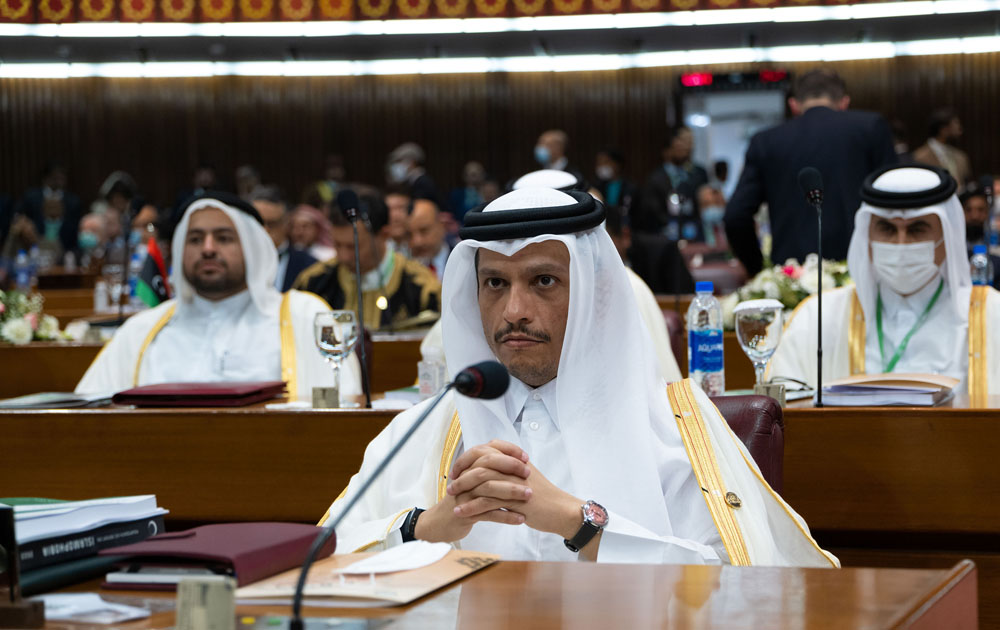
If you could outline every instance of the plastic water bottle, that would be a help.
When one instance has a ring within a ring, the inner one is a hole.
[[[128,288],[130,300],[133,304],[142,303],[136,294],[137,283],[142,271],[143,265],[143,258],[137,253],[133,253],[129,262],[128,275]]]
[[[689,375],[709,396],[723,395],[725,389],[724,377],[723,322],[721,305],[713,295],[714,287],[713,282],[696,282],[696,295],[687,312]]]
[[[38,245],[33,245],[30,249],[28,255],[30,270],[30,280],[32,289],[36,288],[38,280],[38,274],[42,267],[42,257]]]
[[[992,282],[992,277],[990,261],[987,255],[987,249],[985,245],[975,245],[973,248],[973,254],[970,260],[970,271],[973,285],[990,285]]]
[[[20,291],[25,293],[30,292],[32,285],[32,266],[28,255],[26,251],[22,249],[17,252],[14,264],[14,273],[15,287]]]

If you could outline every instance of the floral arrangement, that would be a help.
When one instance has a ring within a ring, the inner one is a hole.
[[[725,329],[734,330],[735,322],[733,312],[737,304],[747,300],[767,298],[780,300],[787,311],[793,309],[801,302],[817,292],[818,286],[817,274],[818,258],[817,254],[809,254],[803,265],[794,259],[790,259],[783,264],[764,268],[750,282],[733,293],[721,299]],[[846,262],[823,260],[822,289],[827,290],[852,284]]]
[[[5,292],[0,289],[0,340],[19,345],[28,343],[34,340],[50,341],[61,337],[58,320],[54,317],[42,313],[43,298],[40,294],[28,295],[19,291],[13,291]]]

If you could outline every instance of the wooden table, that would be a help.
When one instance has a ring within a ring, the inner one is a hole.
[[[996,446],[1000,441],[1000,397],[990,397],[990,409],[970,409],[959,406],[935,408],[789,408],[785,410],[784,497],[807,520],[817,540],[840,557],[844,565],[946,567],[963,557],[973,558],[980,569],[982,627],[1000,628],[1000,489]]]
[[[0,399],[24,395],[42,391],[73,391],[87,369],[101,349],[102,344],[36,342],[20,346],[0,343]],[[381,336],[374,342],[372,354],[372,388],[376,393],[412,385],[416,382],[420,340],[410,335],[396,338]]]
[[[108,410],[0,412],[4,473],[0,477],[0,496],[46,496],[73,499],[126,494],[154,493],[170,513],[171,528],[198,522],[245,520],[317,521],[359,466],[365,446],[395,414],[370,410],[271,412],[259,407],[233,410]],[[972,410],[957,408],[871,408],[786,409],[784,497],[807,520],[818,542],[838,555],[846,566],[948,567],[966,556],[975,560],[980,569],[982,627],[1000,628],[1000,506],[995,445],[1000,443],[1000,409]]]
[[[976,569],[969,561],[944,570],[846,569],[842,570],[717,567],[665,565],[618,565],[540,562],[499,562],[406,607],[370,609],[304,608],[305,616],[377,618],[392,622],[390,628],[403,630],[451,628],[485,630],[648,628],[704,628],[751,629],[784,627],[813,629],[890,628],[975,630],[976,626]],[[251,617],[266,625],[274,616],[288,616],[290,607],[240,606],[237,617]],[[125,629],[161,629],[173,626],[174,612],[159,612],[148,619],[116,625]],[[101,591],[101,595],[111,600],[122,596],[134,598],[136,593]],[[46,628],[74,628],[70,624],[50,621]]]

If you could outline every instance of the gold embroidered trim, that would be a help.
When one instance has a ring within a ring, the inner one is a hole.
[[[133,380],[133,386],[138,386],[140,371],[144,355],[149,346],[161,330],[167,324],[174,314],[176,309],[176,304],[172,304],[166,311],[162,318],[154,325],[143,342],[138,354]]]
[[[751,566],[749,555],[732,508],[726,502],[726,491],[710,440],[709,436],[691,390],[690,379],[667,386],[667,393],[694,472],[701,488],[707,505],[727,551],[732,566]]]
[[[820,552],[831,564],[835,568],[839,568],[839,565],[834,561],[832,556],[818,545],[811,535],[793,515],[785,501],[774,491],[760,473],[755,465],[751,463],[743,449],[738,449],[748,468],[782,508],[790,519],[795,524],[802,534],[816,550]],[[734,443],[740,444],[738,437],[731,431],[730,436]]]
[[[281,370],[282,380],[286,381],[287,385],[288,398],[295,401],[298,397],[295,338],[291,309],[291,290],[283,295],[280,311]]]
[[[437,502],[445,497],[450,465],[462,436],[461,428],[457,411],[453,415],[447,434],[440,462],[437,495]]]
[[[988,394],[987,379],[986,344],[986,305],[988,286],[974,286],[971,293],[968,326],[968,385],[971,407],[986,407]]]
[[[346,494],[349,486],[345,486],[345,487],[337,497],[321,518],[317,524],[317,526],[322,526],[325,521],[329,518],[332,505],[341,500]]]
[[[850,375],[865,374],[866,328],[863,309],[858,298],[856,289],[852,289],[851,303],[848,336],[848,340],[850,371]]]

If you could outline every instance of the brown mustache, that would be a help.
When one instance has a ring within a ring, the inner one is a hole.
[[[507,336],[517,333],[543,342],[550,342],[551,339],[549,335],[541,331],[536,331],[529,329],[526,325],[520,324],[516,325],[509,323],[506,327],[495,333],[494,337],[495,343],[502,343]]]

